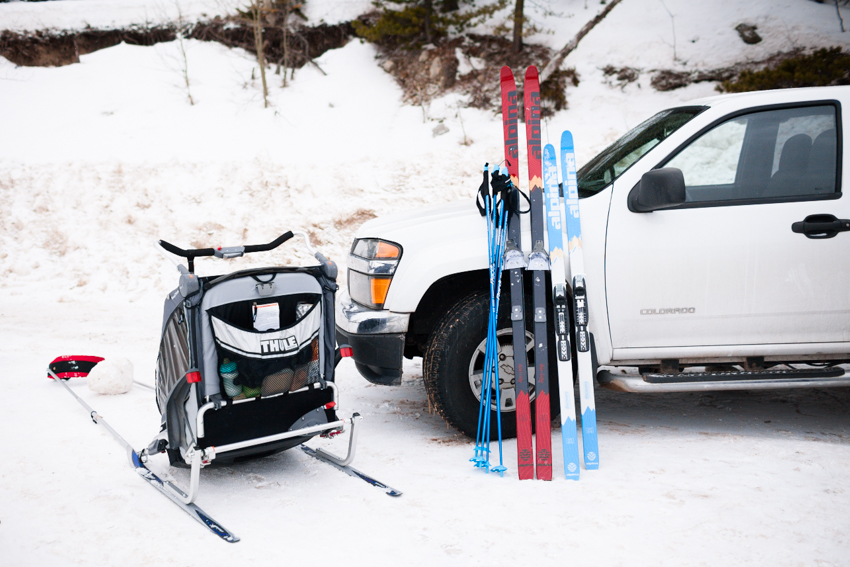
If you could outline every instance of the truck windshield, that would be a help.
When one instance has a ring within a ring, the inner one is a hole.
[[[708,107],[702,106],[676,108],[663,111],[640,124],[592,159],[577,172],[579,198],[595,195],[609,185],[651,149]]]

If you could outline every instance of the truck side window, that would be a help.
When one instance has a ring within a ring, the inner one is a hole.
[[[606,188],[652,148],[665,139],[707,108],[703,106],[691,106],[665,110],[645,121],[627,133],[584,165],[577,173],[579,198],[583,198],[594,195]]]
[[[832,105],[820,105],[755,112],[734,117],[710,129],[677,153],[664,167],[673,167],[682,170],[686,187],[686,202],[695,203],[726,201],[730,204],[744,204],[754,202],[790,201],[832,195],[839,191],[837,180],[837,129],[836,108]]]

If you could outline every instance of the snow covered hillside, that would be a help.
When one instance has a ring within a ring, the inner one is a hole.
[[[511,565],[516,563],[622,565],[848,565],[850,493],[843,485],[850,461],[850,391],[663,395],[654,398],[598,391],[601,468],[576,482],[520,483],[515,479],[515,443],[506,443],[507,477],[487,479],[468,463],[473,444],[429,413],[418,360],[408,363],[402,387],[370,386],[347,361],[338,369],[343,412],[360,411],[364,416],[356,466],[405,492],[398,500],[295,452],[202,473],[199,504],[243,539],[233,546],[216,541],[134,476],[120,448],[43,370],[61,353],[131,358],[137,379],[152,384],[164,294],[176,285],[175,267],[154,246],[160,237],[183,247],[266,243],[288,229],[305,228],[317,248],[342,265],[358,224],[374,216],[427,204],[473,199],[483,163],[502,159],[500,117],[466,107],[461,96],[449,95],[422,107],[405,106],[394,78],[375,64],[375,47],[356,40],[317,59],[318,67],[301,68],[285,90],[271,73],[271,107],[264,109],[254,57],[243,51],[194,40],[185,42],[185,61],[178,41],[143,47],[122,44],[80,57],[80,63],[56,68],[18,67],[0,57],[0,329],[5,363],[0,466],[0,565],[226,565],[317,561],[317,553],[331,551],[331,560],[353,565]],[[544,138],[556,140],[565,127],[574,131],[579,165],[639,122],[671,104],[717,93],[709,82],[659,94],[648,85],[652,69],[710,69],[793,49],[850,44],[850,32],[841,34],[835,6],[804,0],[751,1],[623,0],[564,63],[577,69],[582,83],[568,90],[569,108],[544,121]],[[0,3],[0,30],[75,29],[161,22],[175,18],[177,3],[164,0],[67,0]],[[99,396],[79,381],[71,386],[136,447],[146,445],[160,420],[152,395],[140,387],[122,396]],[[550,5],[561,17],[526,14],[549,32],[527,39],[560,48],[601,8],[596,0],[563,0]],[[204,275],[251,265],[310,262],[298,241],[232,263],[200,259],[197,270]],[[345,21],[371,8],[368,1],[311,0],[306,5],[311,21]],[[229,11],[237,0],[178,0],[183,17],[202,18]],[[604,65],[639,68],[639,80],[619,87],[603,74]],[[733,29],[740,23],[757,25],[764,42],[746,46]],[[188,476],[160,461],[151,468],[186,484]],[[189,104],[182,71],[188,74],[194,106]]]

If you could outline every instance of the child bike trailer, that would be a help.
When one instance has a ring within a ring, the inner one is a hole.
[[[288,231],[269,244],[186,250],[160,240],[162,249],[187,259],[188,268],[179,264],[179,286],[166,297],[154,388],[161,415],[161,430],[148,447],[138,452],[65,383],[70,378],[85,377],[102,358],[93,356],[60,356],[48,365],[48,376],[63,386],[88,412],[94,424],[103,425],[126,450],[132,467],[140,476],[221,539],[233,543],[240,539],[194,504],[198,492],[200,469],[206,466],[265,456],[299,445],[305,453],[385,491],[390,497],[403,494],[349,465],[355,454],[357,412],[347,419],[337,416],[338,395],[333,372],[342,356],[352,356],[348,346],[335,347],[334,305],[337,267],[318,252],[313,251],[305,234],[299,233],[320,265],[307,267],[271,267],[244,270],[220,276],[200,277],[193,272],[196,257],[238,258],[247,253],[273,250],[295,235]],[[145,465],[150,455],[166,452],[172,465],[190,468],[190,485],[186,493],[172,482],[161,479]],[[309,448],[302,443],[317,435],[332,437],[349,427],[347,456],[341,458],[325,450]]]
[[[356,441],[355,422],[359,415],[344,420],[337,415],[338,393],[334,380],[334,369],[342,354],[335,344],[334,306],[337,266],[310,248],[308,237],[300,232],[319,265],[306,267],[269,267],[240,271],[220,276],[200,277],[193,272],[195,257],[236,258],[248,253],[272,250],[294,236],[288,231],[269,244],[185,250],[164,241],[158,242],[163,249],[188,260],[188,268],[178,264],[179,284],[165,299],[161,342],[156,369],[155,387],[157,404],[162,416],[161,432],[139,456],[143,463],[149,454],[167,452],[171,465],[191,468],[189,494],[177,494],[183,502],[192,503],[197,495],[200,468],[213,464],[223,464],[272,454],[299,445],[317,435],[334,436],[350,426],[349,452],[343,459],[317,448],[318,456],[344,468],[353,459]]]

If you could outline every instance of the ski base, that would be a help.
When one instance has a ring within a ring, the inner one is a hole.
[[[175,495],[171,494],[165,483],[169,484],[172,490],[179,490],[172,484],[162,480],[142,463],[138,455],[135,451],[131,450],[129,454],[130,461],[136,472],[153,487],[169,498],[175,504],[197,521],[203,525],[214,534],[226,541],[232,543],[240,541],[240,538],[233,534],[219,523],[214,520],[199,507],[193,504],[187,504],[179,500]]]
[[[385,484],[362,472],[349,465],[340,465],[322,457],[317,451],[303,444],[299,446],[306,454],[334,467],[343,472],[353,477],[358,478],[376,487],[383,489],[387,495],[394,497],[401,496],[403,493]]]

